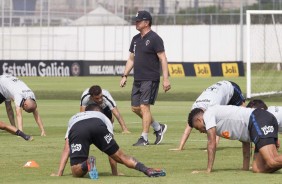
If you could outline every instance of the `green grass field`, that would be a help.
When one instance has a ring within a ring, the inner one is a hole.
[[[21,79],[27,83],[36,93],[40,113],[47,133],[47,137],[41,137],[39,130],[31,114],[24,113],[24,132],[34,135],[35,141],[27,142],[4,131],[0,131],[1,146],[0,171],[1,183],[26,183],[30,184],[45,183],[57,183],[68,184],[72,183],[135,184],[156,184],[207,183],[211,184],[226,183],[281,183],[282,179],[281,171],[271,174],[254,174],[250,171],[241,171],[242,161],[242,151],[240,142],[221,139],[220,144],[217,150],[213,174],[190,174],[194,170],[205,170],[207,163],[207,154],[204,150],[206,146],[206,135],[193,130],[183,152],[168,151],[172,148],[176,148],[186,125],[187,114],[193,102],[202,90],[215,82],[224,79],[219,77],[209,78],[171,78],[172,90],[166,94],[160,89],[159,98],[152,110],[155,119],[168,125],[168,129],[163,141],[159,146],[152,145],[145,147],[133,147],[132,145],[139,138],[141,131],[141,120],[130,111],[130,95],[132,79],[130,77],[126,88],[120,89],[119,84],[120,77],[83,77],[61,78],[38,78],[26,77]],[[122,165],[118,166],[120,172],[124,172],[125,176],[113,177],[111,174],[107,156],[93,146],[90,154],[97,156],[97,167],[100,179],[96,181],[91,180],[87,177],[78,179],[71,176],[69,162],[65,170],[63,177],[50,177],[51,173],[57,172],[60,158],[64,143],[64,136],[69,118],[79,110],[79,102],[82,91],[94,84],[98,84],[111,92],[116,101],[129,129],[132,133],[127,135],[121,134],[121,129],[117,121],[115,121],[115,138],[122,149],[128,154],[133,156],[148,166],[152,167],[163,168],[167,171],[167,176],[160,178],[149,178],[135,170],[129,169]],[[268,105],[282,105],[281,97],[276,98],[264,98]],[[35,160],[41,168],[24,168],[23,165],[30,160]],[[242,89],[245,93],[245,78],[227,78],[241,85]],[[3,103],[0,107],[1,120],[8,122]],[[155,138],[151,129],[149,140],[152,144]]]

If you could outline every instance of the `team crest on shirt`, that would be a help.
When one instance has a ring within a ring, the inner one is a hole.
[[[147,47],[150,43],[150,40],[146,40],[145,44]]]
[[[108,145],[112,139],[112,136],[110,132],[109,134],[105,135],[104,138],[106,141]]]
[[[80,144],[73,144],[75,143],[71,144],[71,150],[73,154],[75,151],[80,151],[82,147],[82,145]]]

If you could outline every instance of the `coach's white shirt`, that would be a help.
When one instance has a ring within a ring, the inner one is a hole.
[[[196,100],[192,106],[192,109],[197,108],[201,108],[205,110],[209,107],[215,105],[227,105],[232,97],[234,93],[234,88],[230,81],[220,81],[216,83],[204,90],[201,94]]]
[[[251,113],[256,109],[241,107],[242,106],[222,105],[217,105],[210,107],[204,112],[204,116],[203,116],[206,128],[207,131],[211,128],[216,127],[216,133],[218,136],[233,140],[239,140],[245,142],[250,142],[250,138],[248,128]]]
[[[277,120],[279,129],[278,131],[281,133],[282,131],[282,106],[272,106],[268,107],[267,111],[274,115]]]
[[[80,112],[76,114],[71,117],[68,123],[68,126],[67,131],[65,135],[65,139],[68,138],[69,132],[73,125],[82,120],[93,118],[98,118],[102,120],[103,122],[107,127],[108,131],[112,134],[113,134],[113,126],[111,122],[103,113],[96,111],[86,111],[84,112]],[[93,123],[95,123],[94,121]]]
[[[9,75],[1,75],[0,78],[0,92],[6,99],[6,101],[9,101],[14,100],[16,106],[20,107],[20,105],[23,99],[31,98],[35,100],[35,96],[31,89],[22,81],[16,77]]]
[[[102,89],[103,101],[104,102],[100,105],[102,109],[106,108],[108,106],[110,109],[111,111],[115,106],[116,108],[116,103],[109,92],[106,90]],[[81,104],[79,105],[83,106],[86,106],[90,104],[95,103],[95,102],[90,99],[89,91],[89,87],[88,89],[86,89],[83,93],[81,97]]]

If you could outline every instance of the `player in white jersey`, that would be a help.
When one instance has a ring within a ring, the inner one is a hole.
[[[211,106],[205,111],[199,108],[193,109],[189,115],[188,122],[190,126],[195,128],[201,132],[207,134],[208,163],[206,172],[210,173],[212,171],[216,150],[216,135],[232,140],[238,140],[242,142],[243,152],[243,170],[249,170],[250,152],[250,144],[252,141],[255,145],[255,150],[252,168],[253,172],[262,173],[272,173],[282,168],[282,155],[278,155],[276,145],[278,138],[278,124],[276,118],[270,113],[262,109],[258,108],[257,109],[233,106],[219,105]],[[193,171],[195,174],[201,171]]]
[[[23,126],[22,109],[27,112],[30,113],[32,112],[35,120],[39,127],[41,131],[41,136],[46,136],[42,121],[37,108],[37,105],[35,96],[32,90],[22,81],[16,77],[9,75],[1,75],[0,78],[0,104],[4,102],[5,100],[6,109],[10,123],[14,126],[15,126],[15,122],[13,109],[12,108],[11,101],[14,101],[16,110],[16,115],[18,127],[18,129],[22,131],[23,130]]]
[[[210,86],[201,93],[201,94],[196,100],[192,106],[192,110],[196,108],[200,108],[204,110],[209,109],[207,108],[216,105],[229,105],[244,106],[245,104],[245,99],[242,93],[240,88],[236,83],[229,81],[224,80],[216,83]],[[180,151],[184,149],[184,146],[189,137],[190,134],[192,130],[192,128],[187,124],[184,132],[181,138],[180,142],[179,147],[174,149],[169,149],[175,151]],[[219,138],[218,136],[217,139],[217,143],[218,145]]]
[[[86,89],[83,93],[81,97],[80,109],[80,113],[84,111],[86,106],[90,104],[95,103],[99,105],[103,109],[103,113],[113,122],[114,122],[114,118],[112,116],[113,113],[114,115],[118,121],[122,129],[122,133],[130,133],[130,132],[126,126],[125,122],[117,107],[116,103],[109,92],[107,90],[103,89],[101,89],[101,87],[97,85],[95,85],[91,87]]]
[[[102,109],[96,104],[91,104],[86,107],[85,112],[78,113],[71,117],[69,121],[65,139],[65,144],[64,149],[62,153],[58,172],[50,175],[53,176],[62,176],[64,171],[65,166],[69,156],[70,158],[71,170],[74,177],[83,177],[88,171],[91,178],[91,168],[96,168],[95,161],[93,156],[89,156],[90,145],[93,144],[100,150],[108,155],[113,175],[119,175],[117,168],[117,162],[123,164],[129,168],[138,170],[139,171],[150,177],[157,177],[166,175],[165,171],[160,169],[155,169],[146,167],[143,163],[139,162],[134,158],[126,154],[120,149],[113,136],[113,128],[112,124],[108,118],[102,113]]]

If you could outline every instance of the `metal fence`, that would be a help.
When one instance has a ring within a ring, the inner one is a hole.
[[[0,24],[2,27],[13,26],[64,26],[83,25],[87,26],[92,25],[104,25],[127,24],[132,24],[132,18],[138,10],[145,9],[152,13],[155,25],[176,25],[199,24],[239,24],[241,14],[245,14],[246,9],[263,9],[282,10],[282,0],[0,0]]]
[[[123,46],[128,36],[124,30],[129,30],[132,24],[136,24],[132,20],[138,10],[146,10],[152,13],[154,25],[222,25],[231,24],[236,26],[240,25],[240,30],[236,29],[236,33],[243,35],[243,24],[245,24],[245,16],[246,10],[254,9],[252,10],[269,9],[282,10],[282,0],[0,0],[0,59],[24,59],[28,60],[37,59],[42,60],[47,59],[60,59],[64,60],[71,59],[95,59],[100,58],[105,59],[104,56],[113,53],[113,60],[119,60],[124,59],[124,50],[128,49]],[[105,29],[110,30],[110,35],[98,37],[104,46],[98,45],[96,41],[89,41],[92,35],[89,30],[99,30],[102,35],[105,33]],[[113,45],[113,48],[106,45],[109,43]],[[241,43],[240,44],[240,50],[244,49]],[[240,43],[244,42],[241,35]],[[58,42],[65,46],[63,47],[59,46]]]

